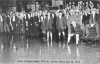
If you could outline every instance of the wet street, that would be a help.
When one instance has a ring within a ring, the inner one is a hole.
[[[62,43],[63,42],[53,42],[53,45],[52,46],[48,46],[46,42],[42,42],[40,39],[34,38],[26,38],[25,36],[17,35],[8,35],[0,34],[0,64],[100,64],[100,45],[99,41],[97,44],[97,42],[92,44],[88,44],[86,43],[80,42],[79,46],[74,45],[76,44],[71,43],[70,45],[66,45],[66,42]]]

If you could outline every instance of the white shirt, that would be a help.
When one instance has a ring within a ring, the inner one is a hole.
[[[15,21],[15,16],[13,16],[13,21]]]

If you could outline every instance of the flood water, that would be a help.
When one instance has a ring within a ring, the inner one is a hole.
[[[87,44],[86,42],[80,42],[79,46],[77,46],[73,43],[72,43],[68,45],[67,46],[66,41],[62,43],[63,42],[55,42],[54,40],[52,46],[48,46],[46,41],[45,43],[38,38],[29,38],[29,37],[27,38],[23,35],[12,35],[4,34],[0,34],[0,64],[100,64],[100,44],[99,42],[95,42],[91,44]]]

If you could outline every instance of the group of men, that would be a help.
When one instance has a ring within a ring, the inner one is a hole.
[[[0,31],[3,32],[7,32],[22,33],[26,33],[24,34],[30,33],[28,34],[33,33],[35,31],[35,28],[39,30],[38,31],[43,35],[43,38],[46,37],[47,42],[51,42],[51,46],[52,44],[52,40],[53,42],[54,36],[56,39],[57,37],[57,36],[55,37],[55,35],[59,35],[58,36],[58,39],[61,39],[61,36],[63,36],[63,39],[66,39],[66,33],[68,37],[67,39],[67,43],[69,43],[71,39],[72,36],[76,35],[76,44],[78,45],[80,37],[81,34],[82,36],[86,34],[87,37],[89,30],[88,32],[88,27],[93,27],[95,24],[95,19],[94,21],[95,15],[99,13],[98,9],[94,8],[94,6],[92,2],[90,0],[90,4],[89,5],[87,1],[86,4],[86,5],[87,6],[83,7],[83,4],[81,0],[78,4],[79,5],[74,5],[74,2],[71,6],[70,4],[65,7],[67,8],[56,10],[56,12],[53,12],[49,10],[43,10],[45,11],[40,10],[40,11],[31,12],[27,13],[22,11],[23,12],[17,12],[11,13],[13,12],[7,13],[1,13],[0,16]],[[97,29],[98,31],[98,27],[97,25]],[[67,29],[67,33],[66,31]]]

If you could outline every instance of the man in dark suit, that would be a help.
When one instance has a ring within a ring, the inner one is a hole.
[[[97,38],[100,37],[100,4],[97,4],[97,11],[95,15],[96,28],[97,36]]]
[[[65,36],[65,32],[64,32],[66,25],[66,21],[67,21],[64,15],[64,13],[63,15],[60,11],[58,18],[57,16],[57,25],[56,23],[57,27],[59,38],[60,39],[62,33],[64,37]]]

